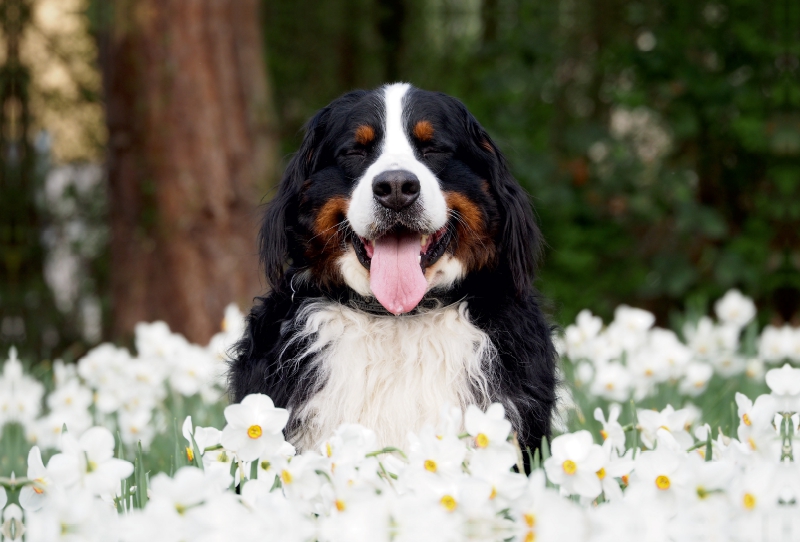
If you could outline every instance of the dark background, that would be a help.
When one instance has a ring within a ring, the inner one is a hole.
[[[72,102],[37,86],[38,59],[14,58],[14,35],[22,42],[37,29],[36,0],[7,0],[0,9],[5,43],[0,83],[3,102],[3,173],[0,197],[0,347],[15,343],[35,356],[77,356],[98,339],[128,340],[134,321],[161,319],[199,343],[207,339],[229,300],[246,307],[260,290],[254,254],[258,202],[269,200],[282,167],[302,140],[301,126],[310,115],[344,91],[401,80],[459,97],[500,145],[519,180],[531,194],[547,244],[538,280],[556,322],[567,325],[583,307],[609,319],[620,302],[651,309],[665,326],[676,311],[700,310],[733,286],[756,299],[762,323],[800,325],[800,3],[789,0],[672,1],[372,0],[144,0],[75,2],[92,47],[77,56],[99,74],[96,86],[88,83]],[[103,178],[91,192],[63,196],[83,199],[77,207],[85,222],[102,234],[100,248],[81,260],[79,295],[93,296],[101,310],[101,332],[87,338],[79,312],[57,308],[42,271],[48,248],[41,232],[59,222],[42,194],[51,168],[73,162],[102,164]],[[95,103],[104,116],[102,133],[72,158],[59,157],[38,142],[49,125],[36,115],[50,108],[70,109]]]

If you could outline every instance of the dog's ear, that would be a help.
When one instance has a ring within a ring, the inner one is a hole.
[[[259,235],[260,256],[268,285],[273,288],[277,287],[284,272],[284,267],[294,255],[290,249],[290,242],[296,229],[299,198],[305,181],[309,178],[314,169],[319,145],[321,144],[327,118],[330,113],[330,106],[318,112],[305,126],[305,136],[299,149],[289,162],[275,197],[267,206]]]
[[[259,243],[261,262],[264,267],[267,283],[273,289],[277,287],[285,271],[285,266],[290,263],[295,266],[302,267],[302,246],[298,243],[292,243],[298,224],[298,205],[304,185],[316,170],[321,161],[321,156],[324,152],[325,138],[332,115],[337,111],[342,111],[367,93],[360,90],[343,95],[315,114],[306,124],[304,138],[299,149],[290,161],[279,186],[276,196],[267,206],[259,235]]]
[[[541,247],[541,235],[534,216],[532,204],[529,196],[510,172],[507,162],[497,146],[468,110],[464,107],[468,132],[471,140],[473,156],[479,156],[481,165],[476,165],[476,170],[488,176],[491,189],[494,191],[501,214],[500,232],[498,241],[500,264],[512,276],[517,295],[524,295],[531,291]]]

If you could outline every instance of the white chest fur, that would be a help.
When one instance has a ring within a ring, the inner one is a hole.
[[[288,438],[301,449],[317,448],[341,423],[359,423],[376,431],[380,446],[405,446],[408,431],[417,431],[426,423],[437,424],[443,404],[460,405],[463,409],[469,404],[488,405],[487,375],[495,354],[495,348],[486,334],[470,322],[466,303],[428,310],[414,315],[392,316],[374,315],[330,301],[310,302],[301,310],[293,341],[308,339],[308,345],[301,356],[317,368],[322,387],[295,415],[300,419],[300,429]]]

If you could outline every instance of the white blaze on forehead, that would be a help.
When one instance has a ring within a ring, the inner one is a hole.
[[[405,129],[406,121],[407,94],[411,86],[406,83],[397,83],[383,87],[384,110],[383,115],[383,138],[378,157],[374,163],[369,166],[357,183],[352,195],[347,217],[354,231],[361,237],[373,238],[373,226],[380,212],[380,205],[374,199],[372,185],[375,176],[385,171],[398,170],[405,170],[415,174],[420,182],[420,193],[419,200],[422,210],[420,221],[430,233],[443,227],[447,220],[447,206],[437,178],[429,168],[417,159]]]

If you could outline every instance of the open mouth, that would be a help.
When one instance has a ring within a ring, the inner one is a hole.
[[[414,232],[406,228],[397,228],[391,230],[379,238],[372,241],[354,234],[352,242],[359,261],[366,269],[370,271],[376,243],[380,244],[380,240],[389,237],[403,238],[408,237],[412,238],[416,237],[419,241],[419,249],[418,262],[422,272],[439,260],[449,245],[452,236],[450,228],[446,225],[432,234],[427,234],[419,232]]]
[[[444,253],[451,240],[451,230],[446,226],[430,234],[416,231],[403,227],[395,228],[372,240],[354,236],[352,242],[357,256],[361,264],[370,271],[370,287],[377,300],[390,312],[397,315],[411,311],[419,304],[427,289],[427,282],[423,272],[438,260]]]

